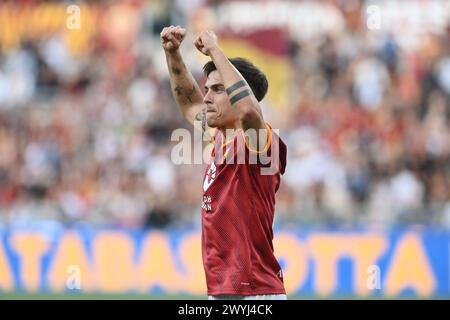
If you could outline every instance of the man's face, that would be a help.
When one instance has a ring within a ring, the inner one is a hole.
[[[231,105],[223,83],[222,78],[219,72],[216,70],[210,73],[205,84],[205,95],[203,99],[207,109],[206,118],[209,127],[227,128],[234,127],[235,123],[239,120],[237,112]]]

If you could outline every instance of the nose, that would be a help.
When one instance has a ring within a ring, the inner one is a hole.
[[[203,98],[203,102],[206,104],[211,104],[213,100],[212,99],[212,95],[210,90],[209,89]]]

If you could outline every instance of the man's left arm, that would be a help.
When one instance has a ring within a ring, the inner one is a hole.
[[[217,70],[221,75],[232,107],[237,108],[242,128],[245,133],[247,142],[252,149],[259,152],[264,151],[267,146],[269,132],[266,126],[259,103],[253,94],[251,88],[240,73],[227,58],[218,44],[217,38],[213,32],[207,31],[203,31],[195,41],[195,45],[199,51],[211,58],[215,65]]]

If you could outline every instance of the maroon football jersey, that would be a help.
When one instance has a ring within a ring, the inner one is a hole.
[[[207,283],[208,295],[252,295],[285,294],[282,269],[274,255],[273,244],[273,226],[275,202],[275,194],[279,187],[281,174],[285,171],[287,149],[285,143],[269,128],[269,134],[266,149],[260,153],[251,151],[245,142],[243,131],[239,132],[231,142],[223,144],[223,135],[217,130],[211,160],[206,170],[203,185],[202,220],[202,254]],[[266,171],[269,167],[276,169]]]

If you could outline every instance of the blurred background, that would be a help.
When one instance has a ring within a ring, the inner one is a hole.
[[[181,49],[190,70],[199,82],[204,81],[201,68],[207,60],[191,44],[201,29],[215,30],[227,55],[248,57],[269,76],[269,93],[262,103],[265,120],[278,130],[288,146],[288,166],[277,195],[275,227],[275,249],[285,272],[286,287],[291,298],[356,297],[450,297],[450,0],[363,1],[353,0],[293,1],[269,0],[237,1],[180,0],[66,1],[19,0],[0,2],[0,298],[23,297],[25,293],[139,294],[152,298],[206,298],[200,250],[200,221],[201,187],[204,165],[175,165],[171,160],[171,133],[179,127],[193,131],[182,118],[171,95],[167,69],[159,37],[162,28],[173,24],[187,27],[188,33]]]

